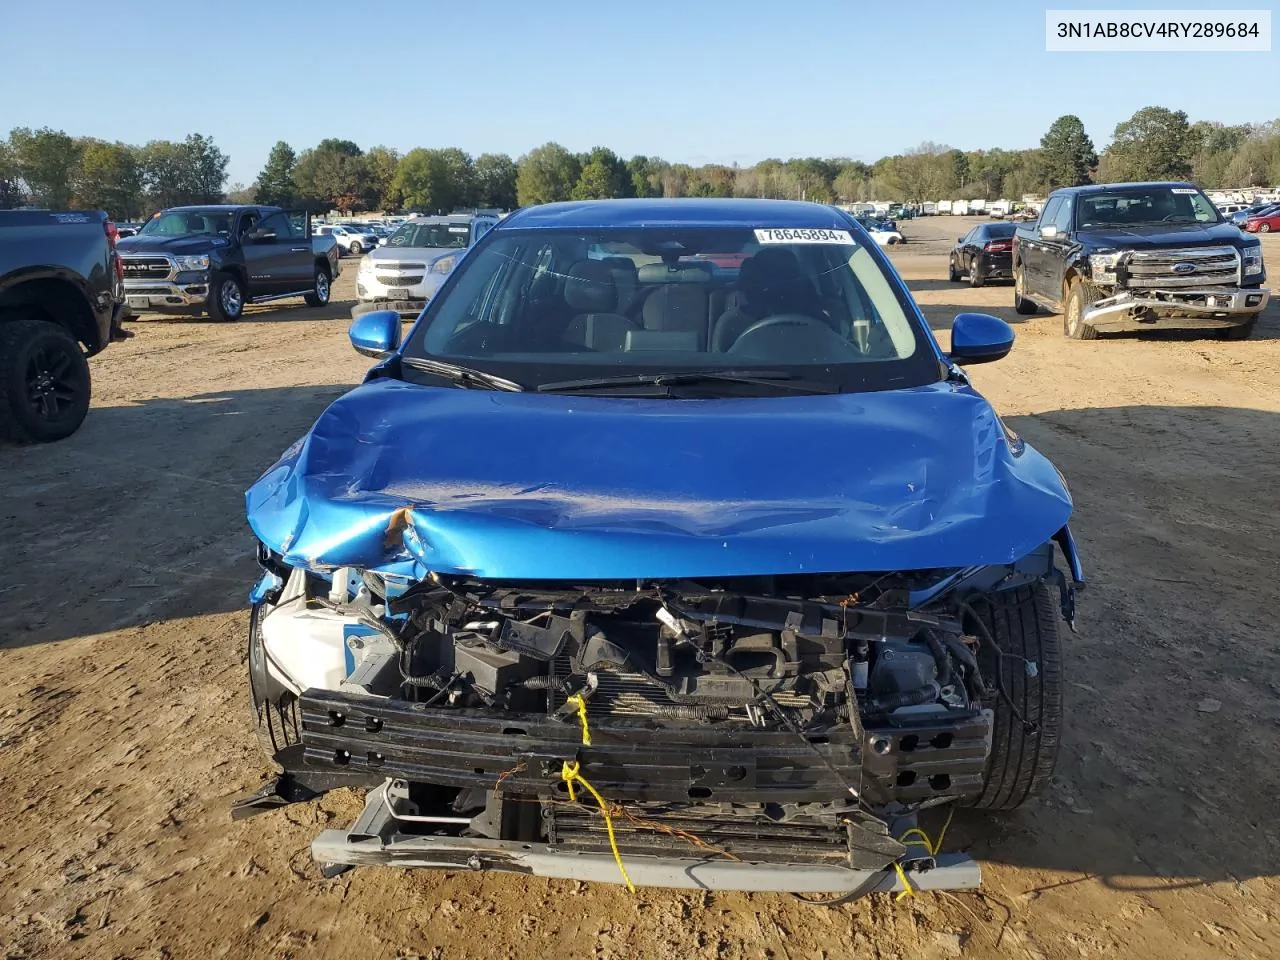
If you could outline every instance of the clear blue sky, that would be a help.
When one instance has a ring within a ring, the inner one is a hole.
[[[15,0],[4,5],[0,63],[0,136],[19,124],[136,143],[199,132],[211,135],[231,157],[231,181],[252,182],[276,139],[301,149],[331,135],[367,146],[457,146],[473,154],[494,150],[515,156],[550,139],[578,151],[603,143],[622,155],[655,154],[674,161],[750,164],[768,156],[846,156],[869,161],[931,140],[964,149],[1032,146],[1060,113],[1077,113],[1100,149],[1116,124],[1142,106],[1157,104],[1227,123],[1274,120],[1280,111],[1280,54],[1049,54],[1044,51],[1044,9],[1120,5],[1117,0],[1089,4],[936,0],[579,0],[221,0],[139,4],[70,0],[52,5]],[[1215,4],[1164,1],[1127,8],[1206,8]],[[1237,0],[1225,8],[1264,8],[1271,0]]]

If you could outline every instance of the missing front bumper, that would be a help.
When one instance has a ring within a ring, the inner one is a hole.
[[[1266,307],[1270,294],[1268,289],[1224,287],[1193,290],[1145,290],[1139,295],[1129,291],[1097,301],[1083,315],[1084,322],[1100,329],[1112,330],[1148,328],[1154,324],[1182,327],[1234,327]]]
[[[617,863],[609,853],[583,852],[543,843],[449,836],[426,836],[402,832],[384,787],[370,791],[362,815],[349,830],[325,830],[311,843],[312,856],[329,875],[350,866],[414,867],[445,870],[496,871],[551,878],[621,884]],[[656,856],[627,854],[625,858],[626,871],[636,886],[732,891],[856,894],[905,890],[895,865],[896,861],[914,890],[976,889],[982,880],[979,865],[965,854],[921,855],[910,850],[898,858],[889,857],[880,867],[860,869],[821,863],[779,863],[728,860],[715,856]]]

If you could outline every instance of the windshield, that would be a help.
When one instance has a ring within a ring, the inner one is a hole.
[[[1221,216],[1211,202],[1197,189],[1189,187],[1146,187],[1082,194],[1079,198],[1077,217],[1077,228],[1123,227],[1164,223],[1174,224],[1221,223]]]
[[[224,211],[185,210],[161,212],[146,223],[139,232],[143,236],[191,236],[195,235],[226,236],[230,234],[231,214]]]
[[[877,255],[844,230],[803,229],[789,230],[646,228],[585,233],[567,230],[493,231],[460,265],[405,347],[406,358],[444,359],[505,377],[528,388],[578,378],[659,372],[771,370],[844,389],[884,389],[937,381],[941,369],[920,325]]]
[[[438,223],[407,223],[400,225],[388,239],[387,245],[393,247],[398,246],[420,248],[467,248],[470,234],[470,227],[468,223]]]

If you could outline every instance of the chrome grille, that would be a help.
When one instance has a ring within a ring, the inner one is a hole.
[[[126,279],[156,280],[168,278],[173,267],[172,262],[165,256],[123,256],[122,261],[123,272]]]
[[[1127,286],[1131,288],[1176,288],[1235,285],[1239,282],[1240,262],[1238,251],[1232,246],[1217,246],[1146,251],[1136,251],[1130,255],[1125,266],[1128,276]],[[1189,265],[1193,268],[1189,273],[1183,265]]]
[[[379,262],[375,261],[375,265],[380,269],[387,270],[412,271],[426,271],[426,263],[390,261],[385,261]]]

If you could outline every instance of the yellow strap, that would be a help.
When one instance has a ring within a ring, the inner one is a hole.
[[[611,815],[609,807],[595,788],[580,774],[578,762],[565,762],[562,767],[562,779],[567,783],[571,801],[576,799],[574,788],[574,781],[580,783],[590,793],[597,803],[604,819],[612,853],[621,875],[628,890],[635,894],[635,888],[626,870],[617,844]]]
[[[566,783],[570,800],[576,802],[575,782],[581,783],[596,801],[604,819],[612,853],[628,891],[635,893],[635,888],[625,868],[617,843],[610,808],[598,792],[580,773],[580,763],[565,761],[562,766],[561,779]],[[578,695],[567,697],[567,702],[576,704],[582,735],[582,744],[587,747],[591,745],[585,699]]]
[[[916,894],[899,861],[894,861],[894,866],[898,877],[904,888],[895,898],[895,902],[909,896],[914,897]]]

